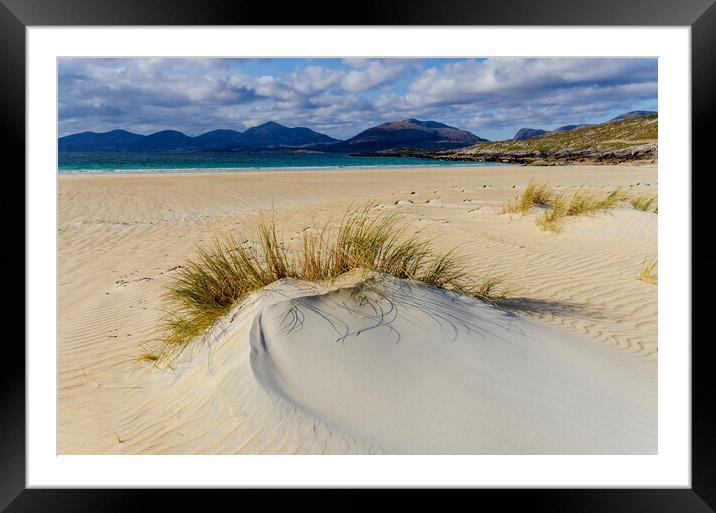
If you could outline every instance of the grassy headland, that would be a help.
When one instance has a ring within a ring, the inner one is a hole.
[[[421,155],[422,157],[449,160],[484,161],[538,165],[560,165],[578,163],[595,163],[612,164],[628,162],[653,162],[657,160],[658,114],[651,114],[628,118],[566,131],[556,131],[524,140],[511,140],[478,144],[457,150],[438,152]]]

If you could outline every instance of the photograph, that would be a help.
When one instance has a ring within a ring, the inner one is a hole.
[[[659,58],[653,57],[284,57],[57,56],[57,455],[659,455],[658,386]]]

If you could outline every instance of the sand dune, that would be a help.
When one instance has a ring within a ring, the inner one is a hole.
[[[657,287],[637,279],[643,259],[657,257],[657,215],[623,208],[610,214],[566,221],[562,234],[545,233],[535,226],[536,211],[525,216],[501,214],[501,205],[518,194],[533,177],[560,188],[623,186],[634,193],[656,193],[657,167],[574,167],[564,168],[475,168],[324,171],[148,176],[61,176],[59,180],[58,375],[58,453],[315,453],[446,452],[655,452],[656,434]],[[262,216],[273,213],[286,241],[311,226],[339,219],[347,207],[370,200],[406,215],[416,228],[445,250],[458,245],[470,256],[474,273],[502,276],[511,293],[506,315],[479,302],[452,301],[449,314],[459,305],[463,314],[487,324],[510,344],[499,343],[479,332],[426,318],[420,302],[428,300],[437,312],[445,298],[401,286],[390,293],[403,305],[393,323],[403,335],[396,345],[390,326],[371,330],[373,335],[324,344],[306,326],[322,326],[315,311],[326,311],[342,319],[351,293],[286,282],[253,298],[232,320],[184,355],[173,373],[135,362],[161,316],[161,293],[180,265],[214,235],[241,232],[249,236]],[[293,305],[301,305],[304,329],[288,332],[269,320]],[[267,352],[250,354],[259,338],[265,339]],[[337,400],[361,406],[336,410]],[[551,430],[558,429],[561,446],[555,447]],[[340,359],[349,350],[354,367]],[[429,409],[414,406],[420,400],[432,402]]]
[[[359,289],[345,288],[320,294],[280,300],[262,309],[254,319],[251,337],[251,364],[255,375],[265,387],[315,417],[376,445],[387,452],[413,454],[656,453],[656,383],[644,363],[628,362],[619,355],[578,336],[566,334],[479,301],[431,287],[380,276]]]

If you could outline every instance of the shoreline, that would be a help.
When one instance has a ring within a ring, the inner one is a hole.
[[[57,173],[59,176],[80,174],[85,175],[130,174],[134,175],[147,174],[191,174],[265,172],[298,171],[335,171],[357,169],[404,169],[481,167],[520,167],[524,164],[512,163],[484,162],[476,162],[460,161],[465,163],[449,164],[442,162],[431,164],[362,165],[350,166],[304,166],[290,167],[286,166],[280,167],[250,167],[242,168],[238,167],[222,168],[156,168],[109,169],[65,170],[58,169]]]
[[[205,170],[194,168],[163,170],[163,169],[115,171],[110,170],[58,171],[56,176],[59,178],[70,177],[127,176],[226,176],[261,175],[283,173],[289,174],[304,173],[350,173],[354,170],[369,172],[373,171],[387,173],[393,171],[403,171],[438,170],[492,170],[496,168],[503,169],[533,169],[545,171],[554,168],[611,168],[634,169],[653,169],[658,167],[658,163],[648,162],[610,164],[590,163],[575,163],[563,165],[535,165],[515,163],[486,163],[469,161],[458,161],[465,163],[446,165],[404,165],[386,166],[382,165],[372,166],[323,167],[277,168],[209,168]]]

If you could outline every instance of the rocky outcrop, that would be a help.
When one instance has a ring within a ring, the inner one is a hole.
[[[642,145],[616,149],[599,150],[591,149],[581,149],[577,150],[569,149],[552,151],[526,150],[501,150],[486,148],[473,151],[464,150],[459,152],[442,152],[415,154],[413,156],[427,159],[487,162],[548,166],[553,165],[592,164],[655,163],[658,158],[658,150],[656,142]]]

